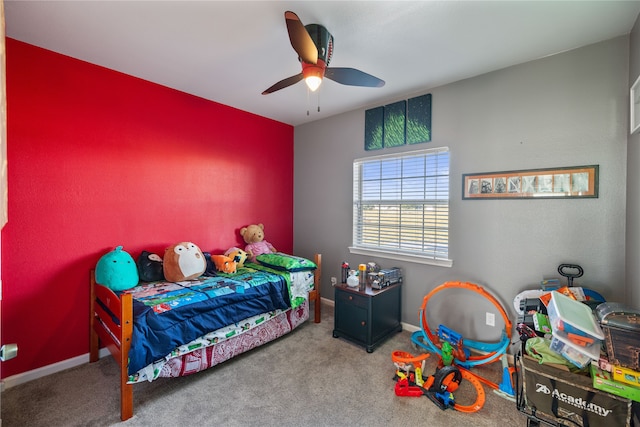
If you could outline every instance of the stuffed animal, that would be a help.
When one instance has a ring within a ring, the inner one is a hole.
[[[215,265],[217,271],[231,274],[236,273],[237,269],[237,263],[234,259],[229,257],[225,255],[211,255],[211,259]]]
[[[202,252],[198,246],[190,242],[181,242],[166,248],[163,260],[163,270],[166,281],[175,282],[194,279],[202,275],[206,269],[206,261]]]
[[[146,251],[142,251],[137,261],[137,267],[140,280],[149,282],[154,281],[160,281],[164,279],[163,270],[163,262],[161,257],[157,254]]]
[[[136,264],[131,255],[124,251],[123,246],[119,246],[101,257],[96,265],[95,274],[96,282],[109,288],[115,291],[120,291],[132,288],[138,284],[139,278],[138,272]]]
[[[236,247],[234,247],[229,249],[223,254],[226,256],[230,258],[231,258],[237,262],[237,267],[243,267],[244,263],[247,259],[248,256],[246,251]]]
[[[277,252],[275,248],[268,242],[264,240],[264,228],[263,224],[253,224],[246,227],[241,228],[240,233],[246,244],[245,251],[248,255],[248,259],[253,262],[256,261],[255,257],[262,254]]]

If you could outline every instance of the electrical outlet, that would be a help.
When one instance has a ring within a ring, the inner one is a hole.
[[[337,284],[337,278],[335,277],[331,277],[331,284],[332,286],[336,286]]]
[[[4,362],[5,361],[12,359],[16,357],[18,353],[18,345],[14,343],[10,344],[3,345],[0,349],[0,361]]]
[[[495,315],[494,313],[486,312],[486,325],[491,326],[495,326]]]

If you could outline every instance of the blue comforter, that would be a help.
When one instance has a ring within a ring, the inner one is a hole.
[[[141,285],[123,292],[132,293],[134,322],[128,369],[130,375],[151,363],[164,357],[177,347],[210,332],[255,315],[279,309],[286,309],[291,305],[286,282],[282,275],[248,268],[244,268],[232,276],[201,277],[196,280],[176,283],[168,282],[155,282]]]

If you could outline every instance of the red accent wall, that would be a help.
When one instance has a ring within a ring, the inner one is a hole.
[[[264,222],[267,239],[279,250],[291,252],[293,244],[293,127],[287,125],[7,38],[8,223],[2,231],[2,340],[19,344],[18,358],[2,363],[3,378],[88,353],[89,337],[89,273],[101,256],[119,244],[136,259],[144,249],[163,254],[166,247],[180,241],[194,241],[204,252],[221,253],[232,246],[243,245],[238,229],[250,223]]]

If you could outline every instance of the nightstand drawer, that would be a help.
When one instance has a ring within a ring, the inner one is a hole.
[[[368,337],[367,335],[369,330],[368,325],[368,312],[366,308],[355,306],[347,306],[343,305],[336,309],[341,311],[335,315],[340,319],[339,324],[335,326],[337,330],[353,338],[354,340],[362,342],[367,342]]]
[[[336,292],[336,304],[346,303],[351,306],[364,307],[364,308],[368,307],[368,297],[359,295],[348,292],[343,292],[339,291],[341,292]]]

